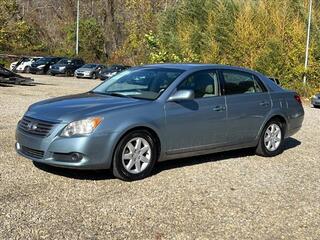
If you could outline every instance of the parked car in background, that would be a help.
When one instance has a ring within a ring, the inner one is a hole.
[[[311,99],[311,104],[315,107],[320,107],[320,92],[319,94],[315,94]]]
[[[64,74],[68,76],[70,76],[74,75],[75,70],[83,66],[86,63],[81,59],[71,59],[66,58],[62,59],[58,62],[50,67],[50,74],[54,76],[55,75]]]
[[[130,68],[130,66],[118,65],[113,65],[107,68],[102,71],[101,72],[99,76],[99,78],[103,81],[104,81],[114,76],[120,72],[126,69]]]
[[[80,78],[88,78],[95,79],[100,75],[101,71],[106,68],[106,66],[99,64],[85,64],[80,68],[76,70],[75,71],[75,77]]]
[[[283,153],[284,147],[284,139],[293,135],[301,128],[304,117],[304,111],[299,94],[285,90],[261,74],[244,68],[219,65],[187,64],[157,64],[132,68],[118,74],[89,92],[42,101],[31,105],[17,126],[16,135],[16,149],[19,154],[34,161],[55,166],[79,169],[112,169],[115,176],[125,180],[135,180],[143,178],[150,174],[156,162],[243,148],[255,148],[258,155],[270,157]]]
[[[42,58],[43,57],[22,57],[22,58],[15,62],[11,63],[10,68],[11,71],[23,73],[29,73],[30,71],[31,64]]]
[[[30,69],[30,73],[36,74],[38,73],[45,74],[49,73],[50,67],[56,63],[60,60],[61,60],[61,57],[44,57],[31,64]]]

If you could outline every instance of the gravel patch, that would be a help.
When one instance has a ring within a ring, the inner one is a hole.
[[[152,176],[144,180],[130,183],[114,179],[109,171],[86,171],[66,170],[35,164],[17,155],[14,150],[14,138],[15,126],[30,104],[47,98],[87,91],[101,82],[97,80],[80,80],[73,78],[42,76],[31,76],[43,85],[32,87],[17,86],[10,88],[0,88],[0,239],[190,239],[319,239],[320,235],[320,110],[305,106],[306,115],[303,129],[296,135],[286,141],[286,150],[282,155],[272,158],[264,158],[256,156],[249,150],[234,151],[187,159],[175,160],[158,164]]]

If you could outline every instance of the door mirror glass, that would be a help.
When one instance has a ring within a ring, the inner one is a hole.
[[[193,100],[195,96],[194,91],[192,90],[180,90],[178,91],[171,96],[168,100],[168,101],[173,102],[178,101],[189,100]]]

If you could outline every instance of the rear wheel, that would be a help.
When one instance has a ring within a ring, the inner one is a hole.
[[[154,141],[152,137],[148,131],[142,130],[138,130],[127,134],[120,141],[116,149],[114,154],[113,165],[113,172],[114,176],[118,178],[123,180],[130,181],[142,179],[148,176],[151,172],[155,164],[157,156],[157,149]]]
[[[272,157],[277,155],[283,152],[284,148],[284,124],[282,123],[278,120],[270,120],[266,125],[260,137],[260,139],[257,147],[256,152],[258,155],[268,157]]]

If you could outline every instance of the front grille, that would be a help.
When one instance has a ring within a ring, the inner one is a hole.
[[[22,120],[19,123],[19,129],[27,133],[43,137],[49,136],[51,132],[51,131],[55,124],[51,122],[40,120],[39,120],[24,116]]]
[[[23,154],[30,157],[38,159],[42,159],[44,155],[44,151],[41,151],[33,149],[23,146],[21,146],[20,150],[22,154]]]

